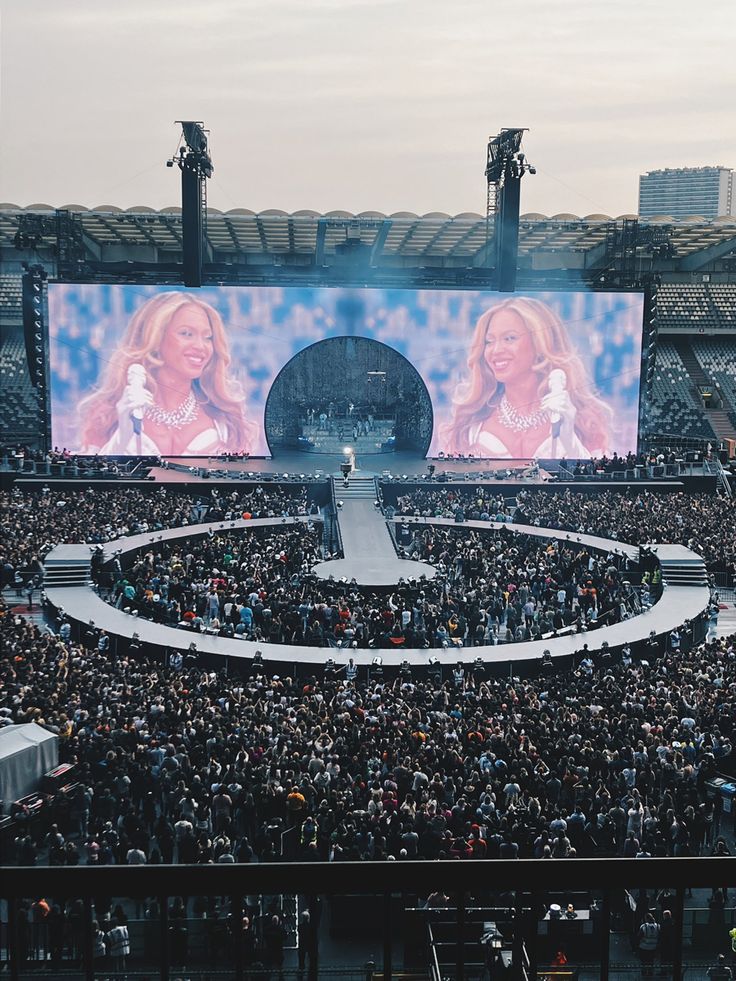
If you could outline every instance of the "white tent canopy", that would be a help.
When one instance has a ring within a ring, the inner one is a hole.
[[[0,799],[6,804],[15,801],[37,789],[42,776],[58,764],[58,736],[33,723],[27,724],[10,725],[0,729]]]

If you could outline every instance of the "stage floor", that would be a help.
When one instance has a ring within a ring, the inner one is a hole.
[[[341,476],[339,467],[346,459],[341,455],[293,451],[279,454],[275,459],[255,458],[242,461],[233,461],[207,457],[168,458],[166,462],[177,469],[156,466],[150,471],[156,480],[187,480],[192,478],[191,470],[225,471],[236,474],[314,475],[317,471],[325,475]],[[411,452],[401,452],[365,455],[356,458],[357,472],[364,476],[381,476],[385,474],[396,476],[426,475],[430,464],[435,465],[435,476],[445,472],[456,474],[491,474],[526,469],[532,466],[532,459],[514,460],[478,460],[474,461],[442,460],[430,461]],[[540,471],[539,481],[547,480],[552,475],[545,471]],[[523,482],[530,482],[530,478],[525,478]]]
[[[338,466],[345,460],[339,456],[295,451],[273,459],[257,458],[244,461],[232,461],[215,458],[171,458],[166,461],[170,466],[153,466],[149,475],[158,483],[190,483],[226,479],[256,479],[265,475],[270,479],[286,476],[323,477],[343,478]],[[531,460],[485,460],[479,461],[435,460],[434,486],[443,486],[437,477],[447,473],[453,481],[467,479],[477,484],[491,484],[502,488],[552,485],[561,488],[618,490],[632,487],[632,481],[597,480],[557,481],[550,472],[540,468],[538,476],[521,476],[518,472],[530,467]],[[399,452],[391,454],[375,454],[358,458],[356,475],[379,478],[385,476],[415,478],[426,478],[430,461],[407,452]],[[681,489],[683,485],[677,478],[637,480],[634,486],[643,490]],[[202,471],[207,471],[207,477],[202,476]]]
[[[88,585],[57,585],[46,582],[46,595],[50,604],[81,624],[93,619],[98,629],[105,629],[112,636],[131,638],[135,632],[142,641],[160,648],[175,646],[182,649],[194,642],[198,652],[234,658],[252,658],[257,648],[262,651],[264,660],[282,667],[299,664],[317,666],[336,653],[336,649],[271,644],[179,631],[175,627],[137,618],[108,604]],[[687,619],[696,620],[707,606],[710,593],[706,584],[703,567],[702,582],[685,585],[674,579],[658,601],[648,612],[585,635],[566,635],[542,640],[504,645],[453,649],[442,656],[469,664],[479,657],[489,664],[503,664],[538,661],[545,649],[554,657],[569,657],[587,642],[594,651],[605,639],[613,649],[646,640],[652,630],[657,636],[667,633]],[[119,549],[126,553],[162,542],[219,529],[243,529],[309,521],[308,516],[288,519],[271,518],[217,522],[118,539],[103,546],[105,559],[111,559]],[[57,545],[44,560],[47,570],[89,561],[89,545]],[[702,567],[702,558],[683,547],[663,544],[650,547],[662,561],[665,573],[668,564],[690,564]],[[622,552],[635,559],[638,553],[637,546],[581,534],[572,536],[577,544],[598,552]],[[557,530],[471,520],[460,527],[492,530],[501,528],[546,539],[560,540],[562,533]],[[427,666],[437,655],[437,649],[402,649],[396,653],[413,665]],[[361,648],[356,654],[360,663],[369,663],[378,652],[382,658],[388,652]],[[451,519],[413,519],[422,523],[453,525]],[[405,574],[413,575],[412,563],[403,562]],[[390,558],[381,547],[378,563]],[[366,550],[375,536],[369,537]]]

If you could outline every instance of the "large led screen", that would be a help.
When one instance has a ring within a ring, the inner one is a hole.
[[[577,458],[636,449],[644,297],[637,293],[541,292],[531,294],[395,289],[215,287],[192,291],[166,287],[51,284],[48,289],[53,442],[77,454],[214,456],[228,453],[277,456],[281,447],[331,453],[347,442],[364,453],[414,450],[423,454],[465,454],[488,458]]]

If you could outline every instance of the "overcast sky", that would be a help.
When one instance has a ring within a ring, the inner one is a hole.
[[[524,179],[521,211],[623,214],[636,211],[638,174],[660,166],[736,165],[736,6],[729,0],[555,0],[241,0],[0,0],[0,200],[26,206],[33,203],[164,207],[179,204],[178,172],[163,166],[178,144],[177,118],[203,119],[210,130],[215,173],[209,185],[209,204],[216,208],[406,211],[481,212],[485,209],[484,165],[486,140],[504,126],[528,126],[525,149],[538,174]]]

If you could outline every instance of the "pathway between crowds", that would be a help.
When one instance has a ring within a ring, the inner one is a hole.
[[[418,578],[424,575],[429,579],[434,578],[436,571],[432,566],[423,562],[399,559],[384,516],[373,504],[373,494],[370,499],[345,499],[338,513],[338,522],[342,540],[343,558],[320,563],[312,569],[319,578],[354,579],[359,585],[382,587],[394,586],[399,579]]]

